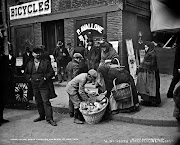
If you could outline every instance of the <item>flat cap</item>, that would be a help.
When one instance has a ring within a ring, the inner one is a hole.
[[[88,72],[89,75],[95,78],[97,78],[98,75],[96,70],[92,69],[91,68]]]

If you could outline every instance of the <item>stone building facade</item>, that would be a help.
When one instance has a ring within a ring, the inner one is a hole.
[[[25,46],[29,46],[32,50],[35,46],[44,45],[49,53],[52,54],[58,40],[62,40],[64,44],[71,43],[73,47],[76,47],[80,41],[83,41],[85,45],[87,39],[93,39],[98,42],[101,38],[103,34],[107,34],[108,41],[112,41],[118,43],[118,48],[117,50],[120,56],[121,64],[126,66],[127,62],[126,39],[132,39],[133,45],[134,50],[139,50],[138,40],[139,38],[138,34],[141,33],[144,40],[151,40],[151,34],[149,25],[150,19],[150,15],[149,0],[40,0],[38,4],[36,0],[7,0],[8,18],[10,33],[9,38],[11,42],[16,56],[20,56],[24,51]],[[43,12],[33,16],[31,14],[25,17],[21,17],[23,12],[25,16],[25,9],[24,12],[25,6],[29,8],[29,12],[33,11],[33,6],[35,5],[39,6],[37,10],[36,6],[34,12],[38,10]],[[50,12],[48,13],[42,14],[46,8],[48,8],[48,3],[50,7]]]

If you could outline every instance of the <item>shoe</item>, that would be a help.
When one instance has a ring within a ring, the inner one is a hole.
[[[80,119],[75,118],[74,121],[74,123],[79,124],[84,124],[84,122],[79,120]]]
[[[134,106],[134,111],[138,112],[139,111],[141,110],[140,107],[141,106]]]
[[[74,113],[69,113],[69,114],[71,118],[74,117]]]
[[[53,126],[57,126],[56,122],[53,120],[47,120],[47,122]]]
[[[39,117],[36,119],[32,121],[36,122],[40,121],[45,120],[45,117]]]
[[[10,120],[2,119],[0,122],[2,123],[0,124],[6,123],[10,122],[8,121]]]

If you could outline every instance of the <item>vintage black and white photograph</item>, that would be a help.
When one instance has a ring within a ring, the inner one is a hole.
[[[178,0],[1,0],[0,3],[0,145],[180,145],[180,9]]]

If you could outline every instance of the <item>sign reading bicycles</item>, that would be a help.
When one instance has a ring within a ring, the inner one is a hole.
[[[47,14],[51,13],[51,0],[37,0],[39,1],[34,1],[32,2],[19,5],[13,6],[9,8],[10,14],[10,20],[12,20],[24,18],[36,16],[41,15]]]

